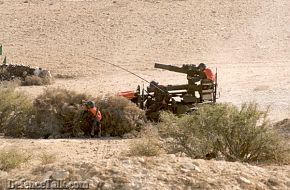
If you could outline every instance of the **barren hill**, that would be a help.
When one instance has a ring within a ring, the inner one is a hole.
[[[149,80],[155,80],[163,84],[186,83],[186,76],[152,68],[155,62],[179,65],[187,63],[196,64],[203,62],[212,68],[218,68],[218,78],[220,95],[219,102],[231,102],[238,105],[245,101],[256,101],[264,107],[271,105],[271,118],[276,121],[290,116],[290,52],[290,0],[280,0],[257,1],[253,0],[82,0],[0,0],[0,43],[2,43],[9,62],[43,67],[51,70],[53,75],[61,74],[62,78],[57,78],[54,85],[82,92],[87,92],[94,95],[98,94],[115,93],[124,90],[134,90],[138,84],[146,84],[135,77],[118,69],[88,56],[94,56],[117,64]],[[164,155],[158,158],[150,158],[147,166],[143,158],[118,158],[120,151],[126,150],[129,140],[37,140],[1,139],[1,148],[20,147],[34,156],[29,164],[10,173],[0,172],[0,179],[11,177],[31,176],[38,180],[42,177],[51,177],[56,173],[86,177],[83,170],[90,171],[93,182],[112,180],[105,184],[114,185],[129,181],[128,189],[138,188],[143,184],[145,189],[163,189],[184,187],[188,184],[197,184],[196,188],[233,189],[283,189],[290,188],[289,166],[278,167],[261,167],[238,163],[228,163],[221,161],[207,161]],[[39,155],[46,151],[56,155],[61,150],[65,151],[57,155],[58,161],[47,166],[40,166]],[[40,93],[43,87],[19,87],[34,96]],[[79,156],[74,160],[70,159],[75,155]],[[176,179],[175,173],[181,178]],[[185,169],[181,164],[185,162]],[[112,189],[113,185],[106,188]]]
[[[57,80],[55,85],[95,94],[111,92],[115,93],[120,90],[135,89],[136,85],[143,83],[131,75],[87,56],[91,55],[113,62],[133,71],[149,80],[156,80],[162,83],[175,83],[186,82],[184,75],[153,69],[153,63],[157,62],[180,65],[186,63],[194,63],[205,62],[211,67],[219,69],[219,84],[221,95],[220,101],[226,101],[239,104],[243,101],[256,100],[264,106],[271,105],[273,110],[273,119],[281,119],[289,114],[289,106],[290,100],[287,94],[290,87],[288,74],[290,70],[289,66],[290,28],[290,4],[288,0],[262,1],[240,0],[219,0],[215,1],[205,0],[111,0],[44,0],[40,1],[34,0],[1,0],[0,7],[1,12],[0,35],[1,42],[10,62],[26,64],[48,68],[55,74],[77,76],[71,80]],[[39,93],[39,88],[25,88],[34,94]]]

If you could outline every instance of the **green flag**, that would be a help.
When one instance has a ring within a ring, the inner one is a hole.
[[[2,44],[0,44],[0,55],[2,55]]]
[[[6,55],[3,61],[3,64],[6,64],[7,62]]]

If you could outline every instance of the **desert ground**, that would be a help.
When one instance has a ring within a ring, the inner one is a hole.
[[[257,1],[245,0],[73,0],[0,0],[0,42],[3,46],[8,62],[47,68],[56,78],[53,87],[60,87],[96,95],[116,94],[120,91],[135,90],[138,85],[148,85],[134,76],[110,65],[92,58],[91,56],[106,60],[123,67],[149,80],[154,80],[162,84],[175,84],[186,83],[186,75],[155,69],[153,63],[160,63],[176,65],[205,63],[211,68],[218,71],[218,88],[220,96],[217,102],[230,102],[238,106],[244,102],[255,101],[265,109],[270,106],[270,120],[277,121],[290,117],[290,52],[290,1],[286,0]],[[32,178],[40,180],[50,172],[62,169],[69,171],[70,167],[91,171],[92,174],[78,173],[97,183],[99,174],[109,180],[128,180],[130,185],[123,188],[168,189],[185,188],[187,183],[194,189],[290,189],[290,166],[253,166],[241,163],[228,163],[221,161],[192,160],[188,158],[171,155],[164,155],[159,158],[127,158],[122,156],[122,152],[126,151],[128,144],[133,139],[72,140],[68,139],[50,140],[0,139],[1,148],[18,147],[35,155],[47,152],[57,155],[57,162],[41,169],[40,173],[31,174]],[[29,175],[39,167],[39,160],[35,158],[19,170],[8,173],[2,172],[2,176],[16,177]],[[37,96],[45,87],[34,86],[18,88],[33,97]],[[107,189],[118,188],[107,183]],[[186,169],[182,171],[183,163]]]

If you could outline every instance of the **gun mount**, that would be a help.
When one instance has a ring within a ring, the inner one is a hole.
[[[170,111],[176,114],[182,114],[190,112],[197,109],[197,105],[202,104],[215,104],[217,97],[217,73],[216,71],[215,81],[210,80],[206,79],[205,73],[199,69],[196,65],[191,64],[180,67],[169,65],[155,63],[155,68],[157,68],[174,72],[186,74],[188,82],[187,84],[175,85],[160,85],[156,82],[152,81],[146,89],[141,89],[139,85],[136,91],[129,91],[118,94],[125,97],[126,97],[138,105],[138,107],[145,110],[147,115],[148,119],[155,121],[159,119],[160,111],[165,110]]]

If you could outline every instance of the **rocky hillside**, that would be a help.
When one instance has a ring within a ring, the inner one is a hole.
[[[42,182],[49,180],[59,180],[88,182],[91,189],[164,189],[221,189],[225,190],[238,189],[266,189],[277,190],[290,188],[290,166],[255,166],[244,163],[207,160],[195,160],[182,156],[168,155],[164,154],[157,157],[130,157],[126,156],[127,144],[135,140],[106,139],[100,140],[7,140],[1,139],[2,147],[11,148],[15,148],[21,144],[22,150],[24,154],[29,153],[30,157],[29,161],[20,167],[7,172],[0,171],[0,178],[3,184],[8,179],[23,181]],[[56,156],[54,160],[47,159],[43,159],[43,154]]]

